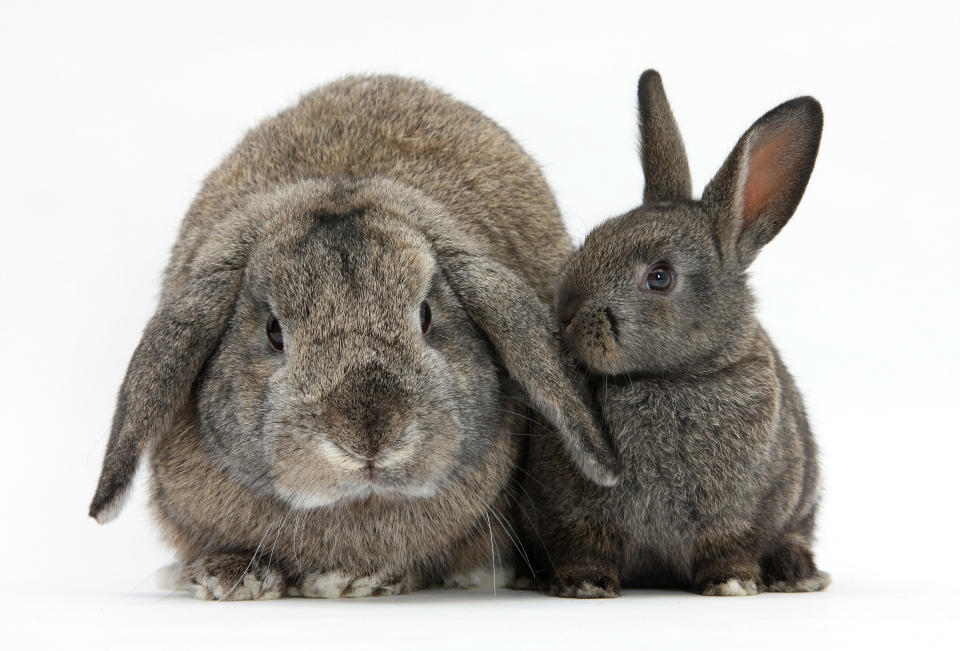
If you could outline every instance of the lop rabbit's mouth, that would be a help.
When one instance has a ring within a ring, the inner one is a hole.
[[[327,490],[295,490],[278,488],[277,492],[281,498],[296,509],[303,510],[347,505],[372,499],[380,499],[386,501],[400,501],[429,498],[435,495],[438,487],[436,481],[416,482],[397,482],[381,477],[376,478],[368,477],[345,483]]]

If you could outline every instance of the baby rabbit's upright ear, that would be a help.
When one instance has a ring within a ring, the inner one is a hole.
[[[474,321],[483,330],[499,353],[507,371],[525,392],[532,404],[557,430],[569,455],[582,473],[595,483],[606,486],[615,485],[619,476],[619,465],[614,451],[585,402],[583,387],[578,385],[577,375],[562,355],[558,338],[552,325],[554,321],[532,288],[507,267],[483,255],[461,251],[442,261],[446,277]]]
[[[800,97],[784,103],[764,115],[748,129],[704,192],[702,201],[715,220],[715,227],[724,256],[736,256],[744,268],[752,262],[761,248],[779,232],[796,210],[812,172],[818,151],[823,123],[823,114],[819,103],[811,97]]]
[[[691,199],[691,176],[683,142],[665,93],[659,73],[654,70],[647,70],[641,76],[638,85],[639,128],[641,161],[644,174],[644,203],[662,201]]]
[[[121,510],[143,451],[169,430],[176,415],[188,401],[193,384],[201,368],[215,349],[233,311],[246,261],[247,247],[232,235],[202,249],[191,265],[189,278],[182,286],[164,296],[156,312],[146,326],[141,340],[133,355],[120,391],[99,482],[88,514],[101,523],[111,521]]]

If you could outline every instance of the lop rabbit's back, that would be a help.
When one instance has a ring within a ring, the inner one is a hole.
[[[508,266],[535,289],[542,301],[551,302],[556,275],[572,247],[551,192],[537,165],[503,129],[479,111],[419,81],[391,76],[352,76],[324,86],[304,96],[299,103],[252,129],[230,155],[209,175],[184,220],[168,271],[168,282],[178,285],[186,278],[186,267],[200,244],[212,233],[212,226],[251,193],[279,185],[322,176],[361,178],[379,175],[420,190],[462,219],[462,228],[486,249],[485,253]]]

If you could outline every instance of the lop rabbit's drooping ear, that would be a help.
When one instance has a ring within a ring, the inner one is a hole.
[[[716,220],[715,226],[724,256],[735,256],[744,268],[751,263],[761,248],[779,232],[796,210],[812,172],[818,151],[823,123],[823,114],[819,103],[811,97],[801,97],[786,102],[765,114],[748,129],[704,192],[702,200]]]
[[[585,477],[602,486],[613,486],[619,481],[620,465],[614,449],[585,400],[587,393],[585,378],[572,367],[573,362],[561,354],[560,339],[549,311],[533,288],[507,266],[488,256],[475,240],[453,227],[456,222],[442,208],[418,193],[380,182],[383,190],[390,188],[389,197],[408,214],[417,216],[417,222],[428,234],[447,281],[472,319],[486,335],[498,353],[508,374],[521,388],[530,402],[555,428],[567,453]]]
[[[557,430],[570,457],[583,474],[598,485],[611,486],[617,483],[619,476],[619,464],[613,449],[584,401],[583,393],[575,383],[575,375],[561,355],[558,338],[552,328],[548,312],[531,287],[505,266],[485,256],[460,250],[449,256],[443,266],[448,280],[475,322],[486,334],[500,355],[509,374],[522,388],[531,402]]]
[[[223,238],[216,237],[202,250],[191,266],[190,278],[180,287],[164,296],[156,312],[147,325],[140,342],[133,355],[120,390],[102,469],[95,495],[88,514],[102,524],[108,522],[118,515],[131,486],[142,453],[169,430],[176,414],[187,402],[193,384],[202,366],[213,352],[231,315],[241,281],[247,254],[246,238],[231,235]]]
[[[641,76],[638,85],[639,128],[641,161],[645,179],[644,203],[674,200],[690,200],[692,182],[684,145],[665,93],[659,73],[654,70],[647,70]]]

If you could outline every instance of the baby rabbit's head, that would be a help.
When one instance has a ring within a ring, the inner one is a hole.
[[[690,176],[684,146],[657,73],[647,70],[639,82],[641,157],[646,181],[643,206],[599,225],[563,268],[556,304],[562,332],[573,354],[593,373],[612,375],[631,373],[658,374],[711,371],[736,358],[754,328],[752,301],[744,273],[761,248],[778,233],[795,211],[814,166],[822,128],[822,114],[819,104],[809,96],[788,101],[761,117],[744,135],[698,201],[692,200]]]

